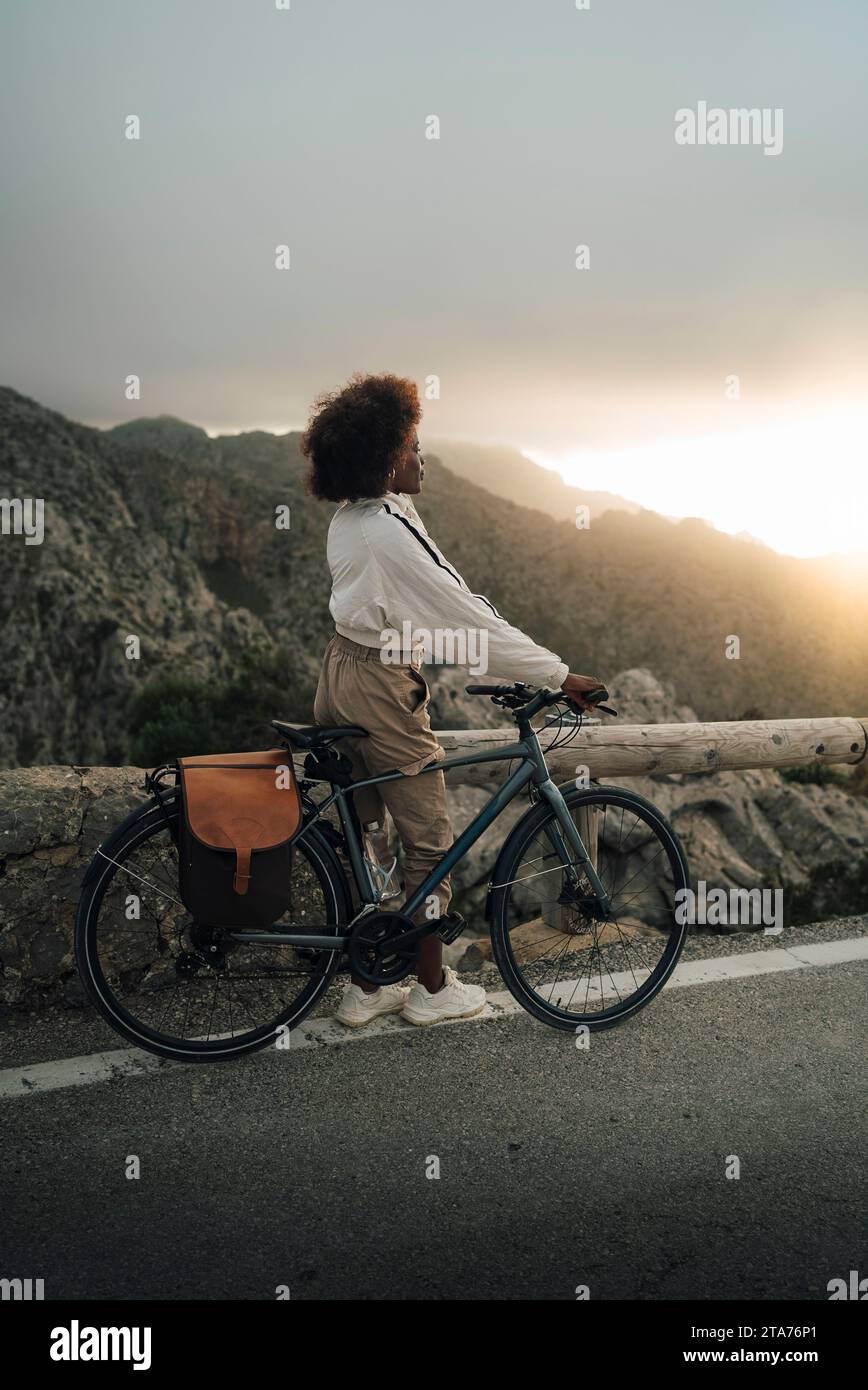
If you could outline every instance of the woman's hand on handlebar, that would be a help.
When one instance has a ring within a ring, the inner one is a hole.
[[[595,712],[595,707],[592,703],[588,703],[583,697],[586,693],[603,688],[605,683],[598,678],[569,673],[563,683],[561,688],[570,701],[583,710],[590,713]]]

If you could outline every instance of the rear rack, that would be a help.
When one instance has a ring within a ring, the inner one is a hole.
[[[177,785],[177,769],[175,764],[165,764],[145,774],[144,787],[147,792],[158,797],[168,789],[162,786],[163,781],[171,774],[174,778],[174,785]]]

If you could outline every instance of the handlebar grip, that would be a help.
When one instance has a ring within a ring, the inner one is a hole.
[[[585,698],[597,709],[610,715],[617,717],[618,711],[601,702],[609,698],[609,692],[605,687],[601,687],[592,691]]]
[[[617,717],[618,712],[609,706],[602,703],[602,701],[609,698],[609,691],[604,687],[599,687],[588,692],[583,693],[582,698],[596,709],[611,715]],[[574,704],[572,700],[568,699],[568,703],[575,709],[581,712],[581,706]]]

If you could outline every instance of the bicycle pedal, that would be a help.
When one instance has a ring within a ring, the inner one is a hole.
[[[467,923],[459,912],[451,912],[440,918],[440,925],[436,932],[437,937],[445,944],[452,944],[467,927]]]

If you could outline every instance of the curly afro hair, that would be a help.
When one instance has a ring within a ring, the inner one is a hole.
[[[301,443],[302,454],[311,461],[307,484],[311,493],[319,499],[340,502],[380,496],[386,491],[390,472],[397,463],[421,417],[421,408],[415,382],[391,374],[371,375],[356,373],[343,388],[321,395],[314,403],[308,426]]]

